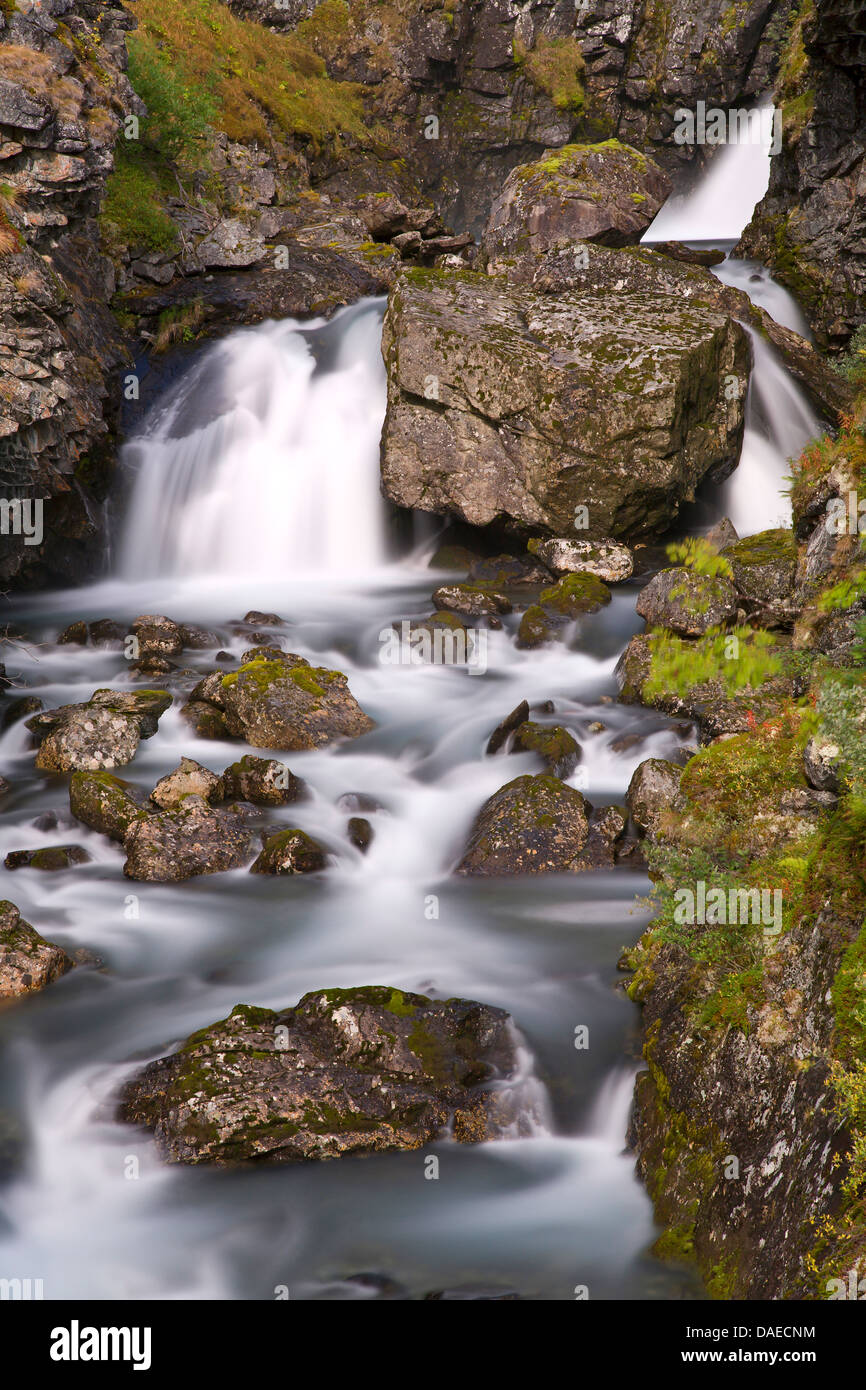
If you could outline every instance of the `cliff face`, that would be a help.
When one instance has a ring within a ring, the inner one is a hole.
[[[741,241],[740,252],[762,259],[797,295],[821,344],[832,349],[845,344],[853,331],[866,322],[866,6],[866,0],[804,0],[784,50],[777,89],[783,115],[783,149],[773,161],[769,187]]]
[[[21,0],[0,10],[0,394],[0,498],[11,504],[0,541],[0,579],[39,584],[48,579],[76,579],[88,571],[100,555],[100,505],[110,467],[106,413],[110,416],[109,383],[124,356],[117,323],[106,306],[113,289],[111,264],[99,254],[95,220],[113,160],[112,150],[124,113],[134,98],[125,76],[125,33],[133,21],[109,0],[75,4],[70,0],[45,0],[38,5]]]

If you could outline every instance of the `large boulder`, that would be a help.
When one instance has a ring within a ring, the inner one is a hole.
[[[127,856],[123,872],[129,878],[143,881],[172,882],[243,866],[251,861],[256,849],[256,840],[247,817],[230,807],[225,809],[211,807],[199,796],[190,793],[175,810],[158,812],[134,820],[123,838]]]
[[[725,396],[724,381],[730,374],[747,383],[751,358],[746,333],[723,312],[656,293],[570,293],[548,296],[468,272],[409,271],[392,292],[383,330],[383,351],[388,371],[388,403],[382,441],[382,478],[385,495],[398,505],[458,517],[480,527],[496,521],[538,533],[573,536],[576,523],[585,530],[581,539],[650,535],[665,529],[705,476],[722,477],[736,465],[743,429],[743,398]]]
[[[227,1164],[253,1159],[276,1162],[419,1148],[448,1131],[459,1141],[483,1140],[500,1134],[507,1109],[488,1083],[514,1074],[517,1058],[508,1015],[500,1009],[461,999],[438,1001],[389,987],[369,986],[353,989],[332,989],[306,994],[297,1006],[280,1011],[238,1005],[228,1018],[194,1034],[173,1054],[151,1063],[123,1088],[119,1118],[151,1128],[162,1156],[170,1162]]]
[[[0,1000],[7,1000],[42,989],[72,968],[73,962],[59,946],[46,940],[28,923],[23,920],[17,907],[9,901],[1,901],[0,906]]]
[[[141,739],[151,737],[156,731],[160,717],[171,703],[172,697],[163,691],[118,692],[107,689],[96,690],[89,702],[61,707],[40,713],[27,720],[26,726],[40,742],[35,761],[38,770],[63,773],[72,771],[109,769],[129,763],[135,755]]]
[[[143,797],[135,788],[108,772],[79,770],[73,773],[70,782],[70,810],[75,818],[89,827],[121,843],[133,823],[146,817],[147,811],[142,803]]]
[[[482,249],[491,264],[502,258],[537,257],[563,238],[572,243],[590,241],[617,247],[638,242],[671,191],[670,180],[654,161],[629,146],[612,139],[596,145],[577,144],[546,150],[538,161],[518,166],[510,173],[498,197],[494,200],[483,236]]]
[[[339,672],[313,666],[286,653],[285,659],[257,659],[224,676],[217,673],[199,684],[193,692],[192,704],[208,703],[220,710],[229,734],[242,738],[255,747],[295,751],[320,747],[337,739],[357,737],[373,728],[375,723],[360,707],[349,690],[346,676]]]
[[[621,582],[630,578],[634,567],[633,557],[628,547],[611,541],[583,541],[552,537],[530,539],[527,549],[539,558],[551,571],[560,576],[577,572],[591,573],[607,583]]]
[[[461,876],[487,876],[550,872],[578,872],[581,866],[579,860],[588,835],[588,807],[581,793],[553,776],[543,774],[536,776],[524,775],[503,786],[487,800],[476,817],[464,854],[456,870]]]
[[[793,532],[787,528],[775,528],[743,539],[739,539],[726,546],[721,553],[730,563],[737,591],[744,598],[758,605],[771,605],[785,600],[793,590],[797,568],[797,547]]]
[[[151,799],[156,806],[163,810],[174,809],[181,805],[186,797],[194,795],[209,803],[216,803],[226,798],[222,779],[217,775],[194,760],[183,757],[180,764],[176,769],[159,780],[151,793]]]
[[[732,583],[723,576],[710,577],[696,573],[684,567],[674,567],[658,572],[642,590],[636,605],[636,611],[651,626],[662,626],[683,636],[694,637],[704,635],[710,628],[718,627],[736,616],[738,608],[737,593]]]
[[[294,775],[286,765],[276,760],[258,758],[252,755],[247,755],[225,769],[222,779],[226,799],[239,799],[259,805],[272,806],[287,804],[304,799],[308,793],[304,781]]]
[[[663,824],[665,816],[676,810],[681,805],[680,786],[682,768],[667,760],[651,758],[641,763],[633,773],[626,795],[626,803],[634,821],[640,830],[654,838]]]

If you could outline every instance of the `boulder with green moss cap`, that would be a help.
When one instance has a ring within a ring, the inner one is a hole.
[[[332,1158],[345,1155],[418,1149],[447,1133],[459,1142],[475,1142],[499,1136],[519,1118],[505,1083],[517,1072],[515,1034],[504,1010],[462,999],[437,1000],[385,986],[366,986],[352,989],[328,989],[306,994],[297,1005],[280,1011],[238,1005],[228,1018],[192,1034],[174,1053],[150,1063],[123,1087],[118,1118],[151,1129],[162,1157],[174,1163],[227,1165],[250,1160],[276,1162]]]

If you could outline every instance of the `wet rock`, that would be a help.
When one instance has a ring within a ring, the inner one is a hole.
[[[518,629],[516,644],[519,649],[531,649],[559,639],[563,634],[564,619],[557,617],[536,604],[530,606],[522,616]]]
[[[262,850],[251,867],[251,873],[289,875],[313,872],[326,868],[327,852],[311,837],[298,828],[287,828],[267,837]]]
[[[224,673],[220,671],[213,671],[200,680],[190,693],[190,703],[206,702],[224,711],[224,690],[223,683]]]
[[[491,735],[486,748],[486,754],[491,755],[498,753],[505,745],[510,734],[528,719],[529,713],[528,701],[524,700],[504,718]]]
[[[165,691],[119,692],[103,689],[95,692],[90,701],[84,704],[65,706],[36,715],[26,721],[26,726],[40,742],[34,763],[39,770],[55,772],[108,769],[127,764],[134,757],[141,739],[151,737],[156,731],[160,717],[171,703],[172,697]]]
[[[609,540],[589,541],[579,541],[555,537],[531,539],[528,544],[529,551],[543,561],[546,566],[557,575],[579,572],[591,573],[610,584],[624,581],[632,575],[634,564],[633,557],[628,547]]]
[[[551,872],[577,872],[580,854],[588,836],[588,810],[582,794],[556,778],[544,774],[536,776],[522,776],[505,785],[492,795],[478,813],[464,854],[456,870],[461,876],[485,876]]]
[[[718,554],[729,545],[739,540],[738,533],[729,518],[724,517],[707,531],[702,539]]]
[[[238,799],[258,805],[273,806],[287,804],[304,799],[308,794],[306,784],[292,773],[286,765],[276,760],[258,758],[252,755],[247,755],[224,770],[222,778],[226,799]]]
[[[83,621],[78,620],[67,626],[58,636],[57,641],[58,645],[87,645],[88,639],[88,625]]]
[[[744,420],[742,399],[726,400],[722,381],[731,373],[748,382],[749,352],[745,332],[722,310],[660,293],[544,294],[469,272],[407,271],[392,292],[383,328],[383,351],[388,371],[388,404],[382,442],[382,478],[385,495],[398,505],[461,518],[476,527],[498,522],[561,536],[573,533],[577,507],[586,508],[590,538],[645,536],[662,531],[705,476],[724,477],[738,458]]]
[[[23,920],[17,907],[11,901],[0,901],[0,1000],[8,1000],[40,990],[60,977],[72,968],[73,962],[61,947],[44,939],[31,925]]]
[[[255,747],[281,749],[289,751],[321,747],[339,738],[357,737],[373,728],[373,722],[357,703],[348,688],[347,678],[341,672],[294,663],[287,657],[279,661],[254,661],[221,678],[220,694],[227,727],[232,735],[243,738]]]
[[[91,642],[96,646],[122,647],[127,631],[122,624],[110,619],[102,619],[89,624],[88,631]]]
[[[797,551],[793,533],[785,527],[762,532],[726,546],[722,553],[731,565],[736,589],[742,597],[758,604],[768,604],[786,599],[793,589],[797,563]]]
[[[91,855],[82,847],[75,844],[45,847],[35,850],[14,851],[7,854],[4,861],[5,869],[12,870],[28,867],[44,871],[57,871],[91,861]]]
[[[246,624],[257,627],[281,627],[285,626],[285,620],[275,613],[256,610],[250,610],[245,615],[243,621]]]
[[[641,591],[636,604],[636,611],[651,626],[662,626],[683,636],[696,637],[735,618],[738,610],[737,592],[732,583],[723,576],[711,577],[696,573],[684,567],[674,567],[658,572]]]
[[[350,843],[362,853],[366,853],[374,837],[374,832],[370,821],[362,817],[351,817],[347,823],[347,835]]]
[[[681,806],[680,787],[682,768],[667,760],[651,758],[640,764],[632,776],[626,795],[626,803],[636,825],[653,839],[664,825],[665,816]]]
[[[208,270],[218,270],[252,266],[261,263],[267,255],[267,249],[263,239],[253,233],[237,218],[223,218],[195,248],[195,256],[200,265]]]
[[[191,726],[195,734],[199,737],[211,740],[223,740],[229,736],[224,714],[213,705],[202,701],[190,701],[181,709],[181,715]]]
[[[12,784],[4,777],[0,776],[0,797],[6,797],[12,790]]]
[[[572,145],[546,150],[538,162],[519,166],[510,173],[499,196],[494,200],[482,241],[482,250],[489,263],[516,257],[537,258],[562,238],[574,242],[596,241],[614,247],[638,242],[670,192],[670,180],[654,162],[630,146],[613,139],[597,145]]]
[[[283,660],[286,654],[279,645],[258,645],[243,651],[240,664],[245,665],[257,660]],[[305,660],[298,660],[297,664],[310,665]]]
[[[467,577],[469,584],[496,589],[496,590],[527,585],[548,584],[552,576],[546,564],[507,555],[502,555],[489,558],[476,560],[471,565]]]
[[[180,628],[174,621],[162,615],[142,615],[135,619],[130,626],[130,632],[137,638],[138,650],[137,655],[143,660],[158,658],[165,659],[181,653],[184,645]]]
[[[491,589],[478,587],[467,583],[441,586],[433,592],[432,599],[437,608],[472,617],[487,617],[510,613],[513,605],[506,595]]]
[[[544,760],[551,775],[566,780],[576,768],[581,756],[580,746],[569,732],[560,726],[544,725],[527,720],[516,729],[511,748],[511,753],[534,752]]]
[[[814,735],[808,742],[804,750],[804,771],[810,786],[818,790],[835,794],[839,793],[839,767],[840,751],[839,746],[827,739]]]
[[[470,568],[478,559],[477,553],[464,546],[456,544],[446,544],[439,547],[429,562],[429,568],[436,570],[451,570],[468,572]]]
[[[226,799],[227,794],[224,789],[223,779],[194,760],[183,757],[179,767],[159,780],[151,794],[151,799],[161,810],[170,810],[180,806],[186,797],[193,795],[210,804]]]
[[[247,864],[255,852],[255,838],[247,817],[232,809],[211,808],[200,796],[188,795],[177,809],[155,813],[133,821],[123,839],[127,855],[123,873],[129,878],[143,881],[174,882],[200,875],[221,872]]]
[[[75,771],[70,781],[70,811],[79,822],[121,843],[132,824],[146,816],[143,794],[126,782],[107,772]]]
[[[184,649],[199,650],[208,650],[219,647],[221,639],[217,633],[209,629],[191,624],[181,624],[178,628],[179,635]]]
[[[162,1156],[170,1162],[228,1164],[251,1159],[277,1162],[419,1148],[449,1130],[457,1141],[473,1142],[501,1134],[507,1104],[488,1083],[514,1075],[517,1057],[507,1013],[466,999],[435,1001],[386,986],[369,986],[352,989],[331,989],[305,995],[297,1006],[279,1012],[240,1005],[228,1018],[196,1033],[176,1053],[153,1062],[123,1087],[118,1118],[151,1128]]]
[[[382,804],[375,798],[365,793],[350,792],[342,794],[338,799],[336,805],[342,811],[373,813],[383,809]]]
[[[590,815],[587,840],[580,857],[580,868],[585,871],[595,871],[612,869],[618,860],[621,839],[627,824],[627,813],[623,807],[613,805],[594,809]]]
[[[596,575],[586,572],[568,573],[554,585],[542,591],[539,605],[546,611],[567,619],[574,619],[582,615],[595,612],[612,600],[610,590]]]
[[[2,726],[4,730],[11,727],[21,719],[31,716],[44,710],[43,701],[37,697],[25,696],[12,701],[3,711]]]

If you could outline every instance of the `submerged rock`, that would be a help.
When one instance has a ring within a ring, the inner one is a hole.
[[[254,856],[256,845],[249,819],[233,808],[222,809],[210,807],[201,797],[190,794],[174,810],[160,812],[138,818],[131,823],[124,837],[127,858],[123,873],[129,878],[144,881],[172,882],[243,866]]]
[[[46,940],[28,923],[23,920],[17,907],[7,900],[0,901],[0,1000],[7,1000],[40,990],[60,977],[72,968],[73,962],[60,946]]]
[[[369,820],[363,817],[350,817],[347,823],[347,833],[350,843],[363,854],[367,852],[374,837],[373,828]]]
[[[581,793],[553,776],[543,774],[536,776],[524,775],[503,786],[486,801],[477,816],[464,854],[456,870],[461,876],[486,876],[552,872],[576,872],[579,868],[579,857],[588,836],[588,807]]]
[[[265,841],[262,851],[251,866],[251,872],[263,874],[293,875],[318,871],[326,867],[327,859],[326,851],[311,837],[298,828],[287,828],[269,836]]]
[[[711,577],[696,573],[684,567],[674,567],[658,572],[642,590],[636,604],[636,611],[651,626],[663,626],[683,636],[696,637],[704,634],[711,628],[720,626],[736,616],[738,608],[737,593],[732,583],[722,576]]]
[[[307,993],[296,1007],[279,1011],[238,1005],[228,1018],[194,1034],[176,1053],[153,1062],[124,1086],[118,1117],[151,1128],[162,1156],[170,1162],[228,1164],[252,1159],[279,1162],[418,1148],[449,1130],[458,1141],[473,1142],[497,1136],[505,1119],[497,1095],[487,1083],[514,1075],[517,1058],[508,1015],[500,1009],[461,999],[438,1001],[383,985]]]
[[[13,870],[28,867],[44,871],[57,871],[91,861],[91,856],[83,847],[73,844],[44,847],[34,850],[12,851],[5,856],[4,864],[7,870]]]
[[[339,672],[309,665],[300,658],[287,654],[279,660],[258,659],[229,674],[214,673],[199,684],[192,693],[192,704],[208,703],[215,706],[224,719],[226,728],[231,735],[243,738],[255,747],[281,749],[289,751],[316,748],[342,737],[357,737],[373,728],[375,723],[359,706],[348,688],[347,678]],[[196,709],[193,717],[199,726],[203,718]]]
[[[391,294],[383,331],[383,352],[388,370],[388,405],[382,441],[382,488],[390,501],[485,526],[494,521],[561,536],[573,534],[577,507],[585,508],[590,538],[648,535],[665,529],[705,476],[724,477],[738,459],[744,421],[742,399],[727,400],[722,385],[727,374],[749,381],[749,346],[744,330],[721,310],[660,293],[544,294],[469,272],[408,271]]]

